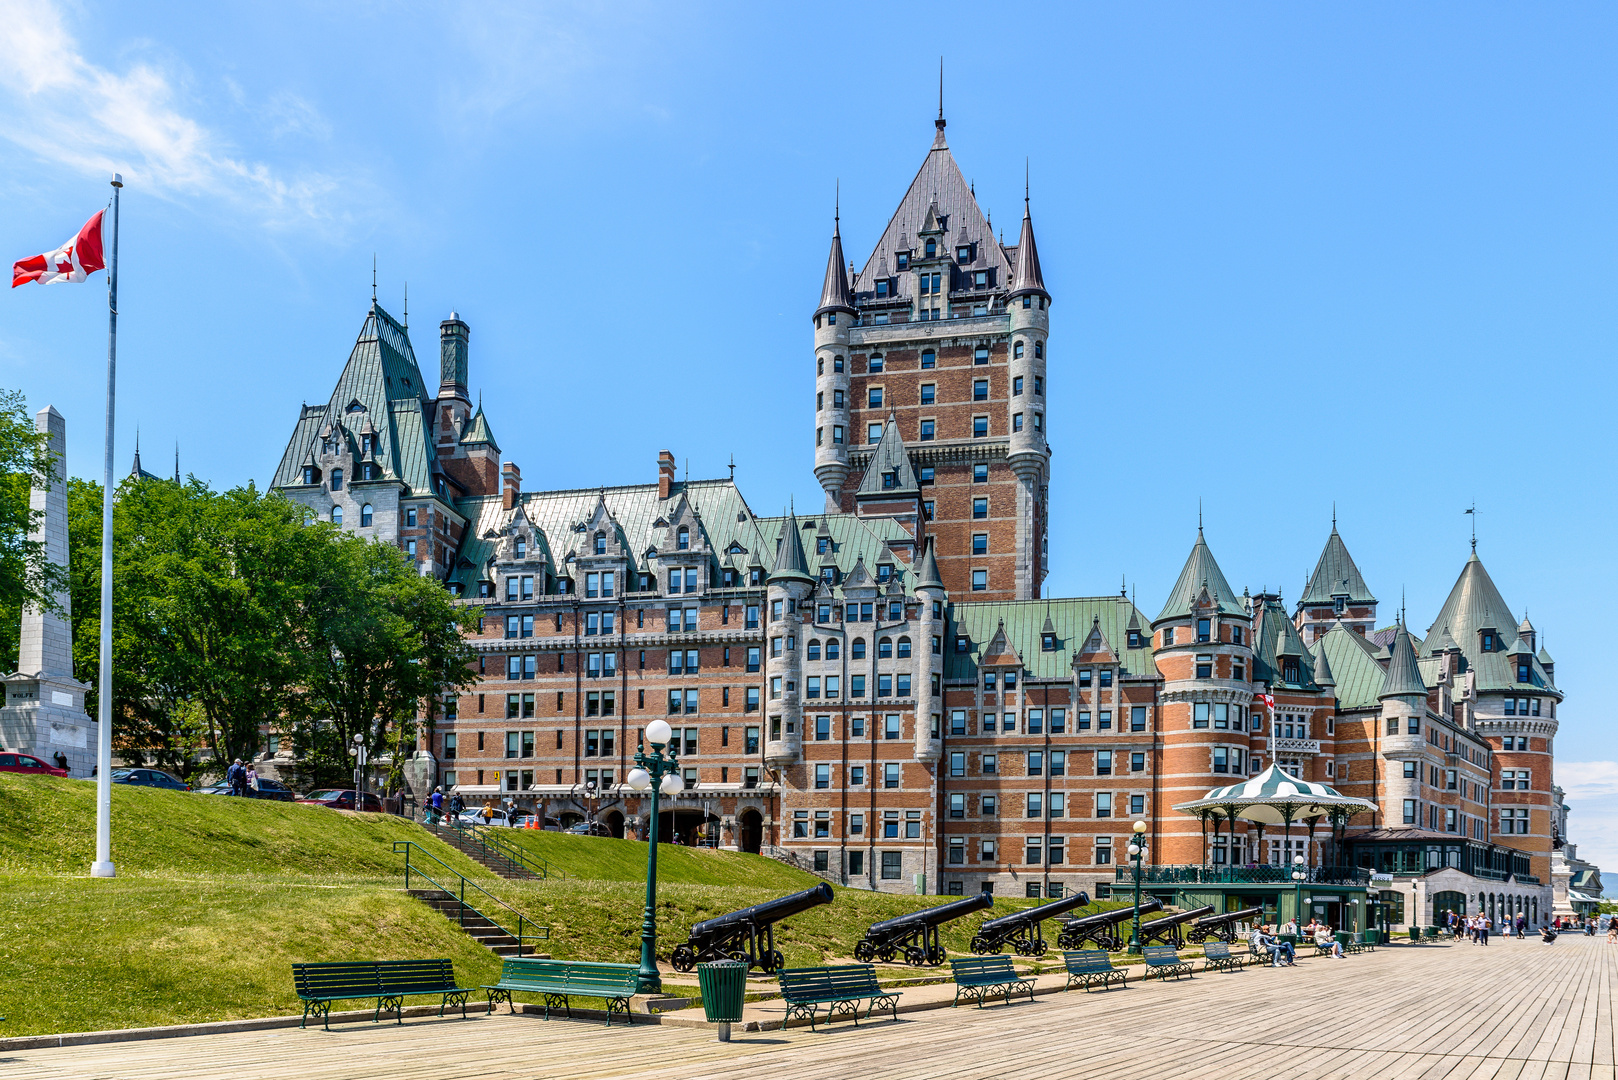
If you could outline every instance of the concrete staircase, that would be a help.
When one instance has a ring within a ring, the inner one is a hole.
[[[423,823],[423,827],[430,833],[502,877],[513,880],[540,880],[543,876],[520,863],[480,843],[473,837],[457,829]]]
[[[463,911],[456,897],[437,889],[409,889],[409,894],[438,911],[448,919],[459,925],[471,938],[501,957],[519,955],[519,945],[516,939],[486,918],[470,910]]]

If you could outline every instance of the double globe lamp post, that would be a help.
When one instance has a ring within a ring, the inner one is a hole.
[[[638,991],[644,994],[661,992],[661,981],[656,962],[656,875],[660,795],[672,796],[684,788],[683,782],[678,772],[677,751],[671,744],[672,729],[666,721],[658,719],[647,724],[633,760],[635,765],[626,778],[627,786],[633,791],[652,794],[648,833],[648,865],[645,903],[641,936],[641,954]],[[648,743],[652,747],[649,754],[646,749]]]
[[[1142,820],[1138,820],[1132,825],[1133,837],[1126,850],[1133,864],[1134,892],[1134,909],[1131,936],[1128,948],[1129,955],[1140,954],[1142,945],[1140,938],[1140,916],[1142,869],[1142,861],[1147,845],[1145,835],[1147,824]]]

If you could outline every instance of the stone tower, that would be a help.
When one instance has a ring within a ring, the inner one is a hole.
[[[61,612],[48,612],[27,606],[22,613],[18,671],[7,676],[6,703],[0,710],[0,746],[29,753],[60,766],[59,753],[73,776],[89,776],[95,753],[91,722],[84,709],[84,693],[88,687],[74,678],[70,598],[65,591],[58,595]],[[65,419],[49,405],[36,415],[36,430],[47,437],[53,472],[46,486],[34,485],[30,501],[31,510],[41,515],[29,539],[43,542],[46,560],[66,570],[69,558],[65,476]]]
[[[894,424],[919,485],[921,510],[914,543],[931,534],[940,581],[958,600],[1039,598],[1047,564],[1047,500],[1050,452],[1046,439],[1046,373],[1050,296],[1044,285],[1027,204],[1016,245],[1002,245],[950,152],[939,116],[932,147],[866,263],[850,280],[836,221],[819,304],[814,313],[816,381],[815,471],[831,510],[862,512],[855,494],[879,488],[879,444]]]

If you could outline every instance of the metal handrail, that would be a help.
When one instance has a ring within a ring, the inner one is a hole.
[[[546,860],[529,854],[504,837],[488,828],[467,825],[451,815],[446,815],[438,824],[442,826],[446,824],[460,834],[476,840],[485,852],[504,860],[514,868],[524,869],[544,879],[549,879],[553,874],[560,879],[565,879],[565,873],[559,870],[552,870]]]
[[[549,940],[549,925],[541,926],[509,904],[455,870],[415,841],[393,841],[393,853],[403,852],[405,859],[405,889],[409,889],[412,869],[417,876],[426,880],[440,892],[456,899],[458,905],[457,922],[464,929],[468,910],[517,942],[519,957],[523,955],[524,942],[528,940]],[[468,885],[517,917],[517,929],[515,933],[489,915],[466,901],[466,891]],[[453,891],[438,882],[429,873],[411,865],[411,851],[412,847],[431,859],[459,880],[459,891]],[[533,934],[527,933],[528,928],[543,932]]]

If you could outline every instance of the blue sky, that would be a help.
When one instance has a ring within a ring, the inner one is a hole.
[[[942,53],[950,146],[998,225],[1015,227],[1025,158],[1052,311],[1052,594],[1107,594],[1125,577],[1154,614],[1192,542],[1201,497],[1211,545],[1233,585],[1298,592],[1323,543],[1335,500],[1344,537],[1390,617],[1403,590],[1413,626],[1424,631],[1466,558],[1470,503],[1478,504],[1479,551],[1505,596],[1546,634],[1568,697],[1558,744],[1559,778],[1574,796],[1574,838],[1599,855],[1598,822],[1618,826],[1618,756],[1605,745],[1610,655],[1591,601],[1618,592],[1609,426],[1613,378],[1617,11],[1602,5],[934,5],[551,4],[139,5],[0,0],[0,249],[14,259],[55,247],[107,198],[106,171],[125,173],[118,468],[127,468],[138,423],[146,453],[223,486],[270,476],[303,399],[325,400],[363,318],[375,253],[383,305],[398,313],[407,280],[421,358],[451,306],[472,324],[472,383],[484,393],[496,435],[531,487],[650,481],[664,446],[699,476],[722,475],[729,457],[754,508],[818,502],[812,467],[811,323],[840,179],[845,243],[861,263],[929,146]],[[0,304],[0,383],[69,417],[71,471],[99,477],[105,322],[98,286],[17,289]]]

